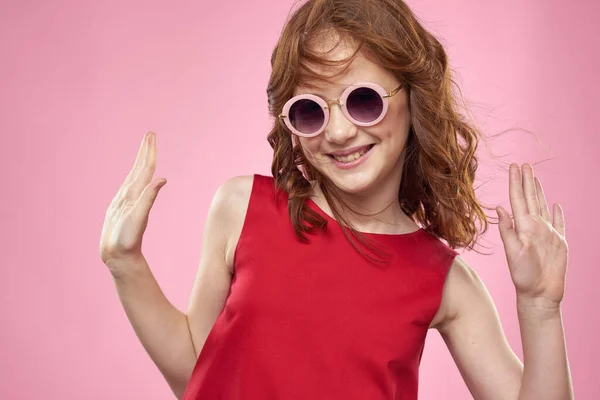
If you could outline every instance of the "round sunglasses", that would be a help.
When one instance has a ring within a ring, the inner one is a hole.
[[[329,120],[329,103],[334,101],[338,103],[346,117],[353,123],[359,126],[371,126],[376,124],[384,118],[388,109],[388,99],[398,93],[402,87],[402,84],[389,93],[379,85],[369,82],[360,82],[346,88],[339,99],[325,100],[315,95],[309,94],[303,94],[292,97],[285,104],[279,118],[284,120],[285,124],[291,132],[299,136],[308,137],[314,137],[323,132]]]

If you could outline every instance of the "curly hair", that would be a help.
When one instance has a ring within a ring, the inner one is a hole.
[[[445,240],[450,248],[466,247],[472,250],[478,239],[488,228],[488,220],[482,206],[476,198],[473,185],[478,164],[475,153],[482,135],[478,128],[458,110],[462,95],[452,76],[446,52],[438,40],[422,26],[408,6],[401,0],[308,0],[293,13],[285,25],[271,56],[272,71],[267,88],[269,113],[275,120],[267,139],[274,151],[271,170],[277,187],[289,195],[288,210],[297,238],[307,242],[306,233],[326,226],[326,221],[306,204],[305,199],[311,195],[312,186],[309,181],[316,181],[321,187],[325,198],[346,235],[361,253],[351,236],[365,244],[365,238],[342,217],[338,204],[348,206],[340,190],[326,177],[307,162],[300,144],[292,142],[292,135],[279,118],[284,104],[290,98],[298,84],[314,88],[316,82],[326,82],[344,73],[352,60],[360,54],[395,75],[408,91],[411,122],[398,198],[403,211],[426,231],[435,237]],[[338,34],[340,41],[349,40],[356,45],[354,53],[345,59],[336,61],[326,59],[312,50],[310,44],[332,29]],[[315,73],[311,65],[346,67],[335,74],[326,76]]]

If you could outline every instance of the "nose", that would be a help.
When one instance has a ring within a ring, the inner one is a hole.
[[[339,144],[343,144],[348,140],[356,136],[357,132],[357,126],[347,119],[343,112],[338,100],[334,99],[329,101],[329,120],[324,133],[327,140]],[[334,102],[337,104],[332,104]]]

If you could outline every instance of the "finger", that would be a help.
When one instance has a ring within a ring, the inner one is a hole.
[[[123,186],[130,184],[135,178],[138,174],[139,168],[142,166],[148,150],[148,144],[149,138],[152,132],[147,132],[144,136],[137,154],[135,162],[124,181]]]
[[[121,202],[131,201],[135,201],[140,197],[141,193],[151,180],[155,171],[156,161],[156,134],[152,132],[149,132],[146,138],[146,142],[145,151],[139,161],[131,172],[126,183],[122,187],[119,194]]]
[[[546,221],[550,222],[550,217],[549,210],[541,182],[536,176],[535,179],[537,195],[540,207],[540,211],[541,215]]]
[[[512,221],[508,212],[501,206],[497,206],[496,210],[499,218],[499,223],[498,223],[500,231],[501,235],[502,234],[509,231],[514,230]]]
[[[511,207],[513,213],[515,228],[518,232],[520,227],[520,222],[524,216],[528,213],[528,209],[523,192],[521,173],[518,165],[514,163],[510,165],[509,174],[509,195]]]
[[[157,180],[146,186],[143,191],[136,203],[135,207],[133,212],[140,221],[147,218],[161,188],[167,183],[167,179],[157,179]]]
[[[148,138],[147,150],[143,160],[143,164],[139,167],[137,175],[134,177],[127,194],[133,199],[137,199],[141,194],[144,189],[151,181],[155,172],[156,166],[157,151],[156,134],[151,133]]]
[[[529,164],[524,164],[522,169],[523,175],[523,189],[529,215],[540,216],[540,206],[537,194],[536,187],[534,179],[534,174],[533,167]]]
[[[130,196],[130,187],[136,176],[138,176],[148,149],[148,139],[151,132],[147,132],[143,139],[137,154],[136,160],[132,168],[129,172],[115,196],[113,200],[114,206],[120,208],[125,201],[131,200]]]
[[[566,231],[564,217],[564,213],[562,208],[559,203],[555,203],[553,209],[554,211],[553,215],[554,219],[553,226],[559,234],[566,238]]]
[[[518,240],[509,214],[502,206],[498,206],[496,209],[499,219],[498,225],[501,238],[504,244],[506,249],[513,248]]]

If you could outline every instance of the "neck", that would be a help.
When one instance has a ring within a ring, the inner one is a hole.
[[[358,213],[355,213],[339,204],[337,208],[345,219],[358,231],[365,232],[393,234],[411,232],[418,229],[418,225],[402,211],[398,197],[398,191],[401,182],[402,170],[397,169],[382,182],[377,182],[368,192],[354,193],[344,193],[344,200]],[[326,201],[320,186],[315,183],[313,185],[313,201],[325,212],[333,217],[331,207]]]

